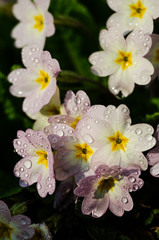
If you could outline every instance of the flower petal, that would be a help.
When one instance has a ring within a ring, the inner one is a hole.
[[[40,8],[44,11],[47,11],[49,7],[50,4],[50,0],[34,0],[34,3]]]
[[[5,201],[4,203],[1,199],[0,202],[0,220],[4,219],[2,220],[9,222],[11,218],[11,215],[8,207],[5,203]]]

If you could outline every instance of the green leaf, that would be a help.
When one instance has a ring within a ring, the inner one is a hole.
[[[149,216],[145,221],[145,225],[147,225],[151,224],[154,218],[154,215],[152,211]]]
[[[21,202],[23,203],[17,203],[13,205],[10,209],[12,215],[24,214],[27,210],[27,206],[26,202]]]

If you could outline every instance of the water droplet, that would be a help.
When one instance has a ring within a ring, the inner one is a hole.
[[[26,172],[24,176],[27,178],[29,176]]]
[[[128,111],[127,108],[123,107],[121,111],[124,113],[126,113]]]
[[[128,180],[132,183],[133,183],[137,180],[135,178],[131,176],[131,177],[128,178]]]
[[[71,142],[76,142],[76,137],[75,136],[71,136],[70,139]]]
[[[77,106],[74,106],[73,109],[75,111],[79,110],[78,109]]]
[[[128,200],[125,196],[124,198],[123,196],[122,201],[124,204],[128,203]]]
[[[51,138],[51,142],[54,143],[58,142],[57,141],[57,138],[53,136]]]
[[[28,182],[24,180],[20,179],[19,184],[21,187],[27,187],[28,186]]]
[[[71,134],[74,132],[71,130],[69,130],[68,133]]]
[[[61,137],[65,134],[64,133],[62,130],[58,130],[56,134]]]
[[[88,104],[90,103],[86,102],[83,104],[87,107],[90,105]]]
[[[141,135],[142,134],[142,130],[139,128],[138,127],[135,131],[135,132],[137,135]]]
[[[145,137],[147,141],[151,141],[153,137],[149,134],[148,133]]]
[[[27,223],[26,219],[24,218],[22,218],[21,221],[22,225],[26,225]]]
[[[152,128],[150,127],[148,127],[147,130],[148,132],[152,132]]]
[[[28,169],[30,169],[32,165],[32,162],[30,160],[26,160],[24,163],[24,167]]]
[[[49,184],[48,187],[51,188],[52,186],[52,184]]]
[[[89,125],[87,125],[87,129],[90,129],[92,127]]]
[[[35,63],[38,63],[39,61],[39,59],[37,57],[35,60]]]
[[[85,139],[86,143],[90,143],[88,144],[93,143],[94,140],[93,139],[90,135],[88,135],[88,134],[84,136],[84,141]]]
[[[81,103],[81,99],[78,97],[76,97],[74,101],[76,102],[74,103],[80,104]]]
[[[98,124],[100,122],[97,120],[95,120],[95,123]]]
[[[29,239],[30,238],[29,234],[25,231],[23,231],[22,234],[23,239],[26,240],[24,239]]]
[[[136,184],[133,185],[133,190],[136,191],[139,189],[138,185]]]
[[[14,173],[16,177],[19,177],[20,175],[19,171],[16,170]]]
[[[39,191],[42,187],[40,183],[37,183],[37,188]]]
[[[24,171],[24,168],[20,167],[22,168],[18,169],[22,172]]]

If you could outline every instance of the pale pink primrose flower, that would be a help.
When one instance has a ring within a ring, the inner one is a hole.
[[[155,177],[159,177],[159,125],[157,125],[157,131],[156,129],[155,135],[157,142],[156,146],[150,151],[148,153],[146,157],[147,157],[149,165],[153,167],[150,168],[150,171],[151,175]]]
[[[116,12],[116,13],[112,14],[107,21],[106,26],[107,24],[107,28],[116,26],[122,33],[126,33],[126,32],[138,29],[141,29],[146,33],[152,34],[154,26],[153,23],[153,19],[157,19],[159,16],[159,0],[111,0],[107,0],[107,2],[110,8]]]
[[[23,108],[23,112],[34,114],[38,112],[44,105],[48,104],[51,98],[54,94],[56,90],[56,78],[58,74],[61,70],[58,61],[55,59],[53,59],[48,51],[44,51],[36,45],[31,46],[23,48],[22,53],[22,59],[23,63],[26,68],[17,69],[11,72],[8,77],[9,82],[13,84],[10,88],[11,94],[18,97],[24,97]]]
[[[34,230],[32,226],[31,225],[31,221],[29,217],[22,215],[16,215],[12,217],[8,207],[1,199],[0,201],[0,239],[5,240],[9,239],[13,240],[22,239],[31,239],[34,234]]]
[[[96,149],[96,148],[88,146],[90,145],[84,141],[86,140],[80,136],[75,130],[68,125],[66,125],[59,123],[61,124],[55,124],[52,128],[52,134],[49,135],[48,138],[50,142],[52,147],[55,151],[54,160],[55,158],[55,164],[54,166],[56,179],[61,181],[66,179],[69,177],[74,176],[77,183],[85,174],[87,174],[92,173],[92,169],[91,171],[90,166],[91,159]]]
[[[56,115],[49,118],[48,121],[50,124],[50,126],[46,127],[44,130],[47,135],[51,134],[53,125],[59,123],[61,123],[66,124],[70,126],[74,129],[75,129],[78,122],[87,112],[90,107],[90,100],[86,93],[80,89],[75,95],[73,91],[69,90],[66,94],[65,96],[64,103],[61,107],[60,110],[61,114],[60,115]]]
[[[53,166],[54,162],[53,159],[53,155],[51,147],[46,135],[41,131],[39,130],[35,132],[31,129],[27,129],[26,132],[20,131],[17,132],[17,136],[18,138],[13,141],[14,147],[16,151],[23,158],[14,166],[14,172],[15,176],[20,178],[19,183],[21,187],[26,187],[31,185],[37,182],[37,190],[40,196],[44,198],[48,194],[53,194],[55,189],[55,180]]]
[[[152,135],[154,131],[152,127],[148,124],[143,123],[139,124],[131,125],[131,121],[129,109],[126,105],[122,104],[117,107],[110,105],[106,107],[101,105],[95,105],[90,108],[87,113],[78,123],[75,129],[91,148],[95,147],[97,149],[93,155],[91,161],[90,165],[91,169],[95,170],[99,165],[105,164],[109,166],[117,165],[121,167],[137,167],[143,170],[146,170],[148,165],[147,160],[142,152],[151,149],[155,145],[156,141]]]
[[[151,37],[152,41],[152,45],[150,50],[146,56],[145,56],[152,64],[154,68],[154,74],[152,76],[152,80],[156,78],[157,76],[159,79],[159,35],[157,34],[152,34]]]
[[[138,169],[129,168],[125,169],[122,169],[118,166],[113,166],[110,168],[105,165],[100,165],[95,171],[93,175],[86,177],[82,179],[78,182],[78,187],[74,191],[75,195],[79,197],[84,197],[81,208],[83,214],[88,215],[92,214],[92,216],[97,218],[102,216],[106,212],[108,208],[114,215],[118,216],[122,216],[124,213],[124,211],[130,211],[133,207],[133,202],[129,192],[135,191],[139,189],[143,186],[143,180],[139,178],[140,172]]]
[[[50,0],[34,0],[34,3],[30,0],[18,0],[16,4],[13,7],[13,13],[15,17],[19,20],[19,22],[12,31],[11,35],[15,40],[15,47],[20,48],[36,43],[42,48],[44,47],[46,38],[52,36],[55,32],[55,27],[53,22],[53,18],[52,14],[48,12],[48,8],[50,4]]]
[[[109,76],[108,82],[108,86],[111,93],[117,95],[121,92],[123,96],[127,97],[128,95],[132,93],[134,89],[135,83],[139,85],[145,85],[149,83],[151,79],[154,69],[151,63],[144,57],[150,49],[151,45],[151,37],[143,32],[142,30],[134,31],[128,35],[126,39],[125,39],[120,31],[115,28],[110,28],[107,30],[101,30],[99,38],[100,44],[103,50],[94,53],[90,55],[89,60],[92,65],[91,70],[94,74],[102,77]]]

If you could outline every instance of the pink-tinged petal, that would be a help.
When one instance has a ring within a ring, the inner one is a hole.
[[[120,104],[116,109],[116,107],[112,105],[108,105],[104,113],[105,119],[105,121],[107,121],[113,129],[114,133],[117,131],[121,131],[119,132],[124,133],[126,129],[128,129],[130,127],[131,121],[129,108],[125,105],[124,104]]]
[[[46,31],[45,29],[46,33],[46,37],[48,37],[52,36],[55,32],[55,28],[53,15],[51,13],[47,12],[45,16]]]
[[[91,193],[92,189],[91,189],[94,182],[96,181],[97,177],[95,176],[87,176],[89,177],[82,178],[78,183],[78,187],[74,190],[74,194],[80,197],[84,197]]]
[[[122,34],[120,33],[122,32],[117,29],[118,28],[112,27],[107,30],[101,30],[99,37],[100,44],[103,49],[104,50],[108,50],[115,53],[118,53],[119,49],[123,51],[126,50],[126,41]]]
[[[140,172],[138,169],[132,169],[132,173],[131,173],[126,177],[123,178],[121,185],[124,189],[128,189],[129,193],[130,192],[136,191],[142,188],[144,184],[144,181],[143,180],[139,178]],[[134,174],[133,172],[134,170]]]
[[[98,166],[103,165],[108,165],[110,167],[116,165],[120,165],[121,167],[120,157],[120,153],[121,152],[117,151],[112,152],[112,149],[111,144],[105,144],[102,146],[93,154],[90,165],[91,167],[91,169],[95,170]]]
[[[9,222],[11,218],[11,215],[7,205],[6,204],[6,203],[1,200],[0,201],[0,220],[2,220],[2,219],[7,222]]]
[[[70,90],[68,91],[67,92],[65,96],[64,103],[64,105],[65,109],[68,115],[75,116],[73,117],[78,116],[83,117],[83,115],[87,112],[90,107],[90,102],[89,98],[85,92],[81,90],[79,91],[75,94]]]
[[[156,140],[152,135],[154,131],[154,129],[148,124],[134,124],[136,125],[132,125],[125,134],[126,137],[130,139],[133,139],[134,149],[137,151],[141,151],[139,152],[145,151],[150,149],[156,144]],[[128,143],[129,145],[129,142]]]
[[[25,23],[21,22],[17,24],[13,29],[11,33],[11,37],[15,39],[15,45],[17,48],[21,48],[26,45],[27,45],[28,39],[28,33],[25,29]],[[29,38],[30,40],[30,37]]]
[[[100,199],[95,199],[94,197],[94,193],[89,194],[87,197],[85,197],[82,203],[82,213],[86,215],[88,215],[92,213],[92,216],[97,218],[103,216],[106,211],[108,207],[109,203],[109,198],[107,194],[103,198],[99,200]]]
[[[134,83],[128,75],[129,74],[124,73],[122,76],[118,70],[116,73],[112,74],[109,78],[108,86],[111,93],[112,91],[112,94],[117,95],[118,95],[121,90],[122,95],[125,97],[126,97],[132,93],[134,89]]]
[[[43,52],[41,47],[37,44],[33,44],[30,46],[24,47],[22,50],[22,58],[23,64],[24,64],[26,68],[33,69],[35,72],[35,65],[39,67],[41,66],[41,55]]]
[[[91,146],[95,147],[99,147],[105,144],[109,141],[107,137],[112,136],[113,134],[113,130],[109,123],[103,120],[101,120],[97,118],[92,119],[89,115],[80,120],[76,127],[76,129],[78,133],[84,141],[85,142]]]
[[[31,13],[35,11],[35,8],[33,4],[30,0],[18,0],[18,2],[17,3],[13,5],[13,7],[12,11],[14,15],[18,20],[22,20],[24,21],[28,19],[28,17],[30,14]]]
[[[85,116],[89,116],[88,115],[92,117],[93,118],[98,118],[102,120],[105,120],[105,116],[104,114],[106,110],[106,107],[102,105],[94,105],[92,106],[91,106],[87,112],[87,115]],[[97,122],[98,124],[98,121]]]
[[[118,66],[113,64],[114,63],[114,59],[116,59],[116,54],[112,53],[114,52],[106,51],[99,51],[94,53],[89,56],[89,61],[93,66],[92,65],[91,70],[94,74],[102,77],[110,75],[115,72],[118,68]]]
[[[47,194],[52,195],[54,193],[55,189],[55,183],[56,185],[55,178],[53,172],[53,170],[51,166],[50,167],[50,173],[44,174],[43,175],[41,180],[37,182],[37,190],[39,194],[42,198],[45,198]]]
[[[47,11],[49,7],[50,3],[50,0],[34,0],[34,2],[37,6],[37,7],[42,9],[43,11]]]
[[[133,67],[132,68],[132,75],[131,73],[130,77],[136,84],[140,85],[144,85],[148,84],[151,80],[151,76],[154,72],[154,70],[153,66],[150,61],[149,61],[145,58],[137,58],[133,60],[136,61],[136,65]]]
[[[130,211],[133,207],[133,202],[131,197],[127,190],[121,187],[120,184],[116,183],[115,186],[112,191],[109,191],[109,196],[110,200],[109,204],[109,208],[112,213],[117,216],[122,216],[124,214],[124,210],[126,211]]]
[[[157,19],[159,16],[159,1],[154,0],[150,1],[152,2],[151,5],[152,5],[151,8],[151,16],[154,18],[152,19]]]
[[[129,31],[130,31],[134,29],[135,25],[135,21],[133,21],[133,19],[129,17],[129,13],[120,11],[120,12],[115,13],[111,15],[108,19],[106,23],[107,28],[113,27],[114,26],[118,29],[124,33],[127,33],[129,29]]]
[[[154,165],[158,163],[159,161],[159,147],[156,147],[150,151],[149,152],[146,157],[147,157],[149,165],[153,166]]]
[[[17,69],[11,72],[8,76],[8,81],[13,84],[14,84],[21,81],[22,76],[27,72],[27,70],[23,68],[19,69]]]
[[[152,167],[150,168],[150,172],[152,176],[157,177],[159,177],[159,162],[157,163]]]
[[[51,133],[48,137],[49,140],[52,146],[52,148],[55,148],[56,150],[57,144],[58,142],[63,141],[63,137],[65,139],[66,135],[67,137],[71,136],[72,137],[72,141],[76,142],[77,140],[75,136],[76,136],[76,133],[74,129],[67,125],[63,124],[58,124],[51,126],[52,130],[51,128]]]
[[[146,34],[145,33],[143,30],[139,29],[140,30],[135,30],[131,33],[130,33],[126,39],[128,50],[133,52],[134,55],[141,56],[141,57],[145,55],[149,52],[150,48],[151,48],[152,42],[150,35]]]
[[[117,0],[119,1],[113,0],[107,0],[107,3],[109,7],[113,10],[117,12],[118,11],[120,11],[123,6],[124,5],[123,0]]]

